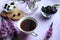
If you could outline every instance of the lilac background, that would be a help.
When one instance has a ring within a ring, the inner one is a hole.
[[[42,0],[36,4],[39,6],[38,9],[34,12],[34,14],[31,14],[31,15],[26,15],[26,16],[31,16],[31,17],[34,17],[38,21],[38,25],[37,28],[33,31],[36,32],[39,35],[37,37],[35,37],[31,35],[27,35],[23,33],[20,31],[17,26],[17,23],[19,21],[13,22],[16,28],[16,27],[20,35],[20,40],[43,40],[48,29],[49,29],[49,26],[50,26],[51,22],[53,22],[55,24],[53,25],[53,34],[52,37],[50,38],[50,40],[60,40],[60,8],[58,8],[58,12],[51,19],[47,20],[41,17],[41,10],[40,10],[41,9],[41,6],[53,5],[53,4],[58,3],[60,2],[60,0]],[[26,5],[26,3],[22,4],[21,3],[17,2],[17,6],[19,9],[23,10],[25,13],[30,13],[29,10],[26,10],[25,5]],[[3,10],[3,7],[6,2],[11,0],[0,0],[0,13]],[[1,23],[1,20],[0,20],[0,23]],[[0,25],[1,26],[1,24]],[[1,19],[1,18],[0,18]],[[9,40],[9,39],[8,40]]]

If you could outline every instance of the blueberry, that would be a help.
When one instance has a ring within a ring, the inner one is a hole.
[[[42,8],[45,8],[43,5]]]
[[[5,4],[5,8],[7,5],[9,4]]]
[[[8,9],[10,6],[9,4]]]
[[[48,6],[46,7],[47,13],[50,13],[51,7],[52,6]]]
[[[57,12],[57,11],[56,7],[52,7],[52,9],[51,9],[53,14]]]
[[[44,7],[48,10],[52,9],[51,8],[51,6]]]
[[[9,8],[6,9],[9,11]]]
[[[7,10],[9,11],[9,7],[10,7],[8,4]]]
[[[46,11],[45,7],[42,6],[41,10],[45,13],[46,13]]]
[[[6,7],[3,8],[6,9]]]
[[[6,8],[8,4],[7,5],[6,3],[4,8],[6,9]]]
[[[12,8],[17,8],[15,6]]]
[[[14,5],[14,2],[13,2],[9,5]]]

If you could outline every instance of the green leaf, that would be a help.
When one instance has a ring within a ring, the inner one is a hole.
[[[60,6],[60,4],[55,4],[51,7],[55,7]]]

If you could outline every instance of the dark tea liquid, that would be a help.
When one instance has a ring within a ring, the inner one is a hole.
[[[25,31],[31,31],[35,29],[36,28],[36,24],[33,20],[29,19],[27,19],[23,21],[20,26],[21,26],[21,29]]]

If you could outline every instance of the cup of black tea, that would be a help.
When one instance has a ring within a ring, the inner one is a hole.
[[[34,31],[36,28],[38,23],[36,19],[32,17],[25,17],[21,18],[18,22],[18,27],[21,31],[25,33],[32,34],[33,36],[37,36],[37,35]]]

